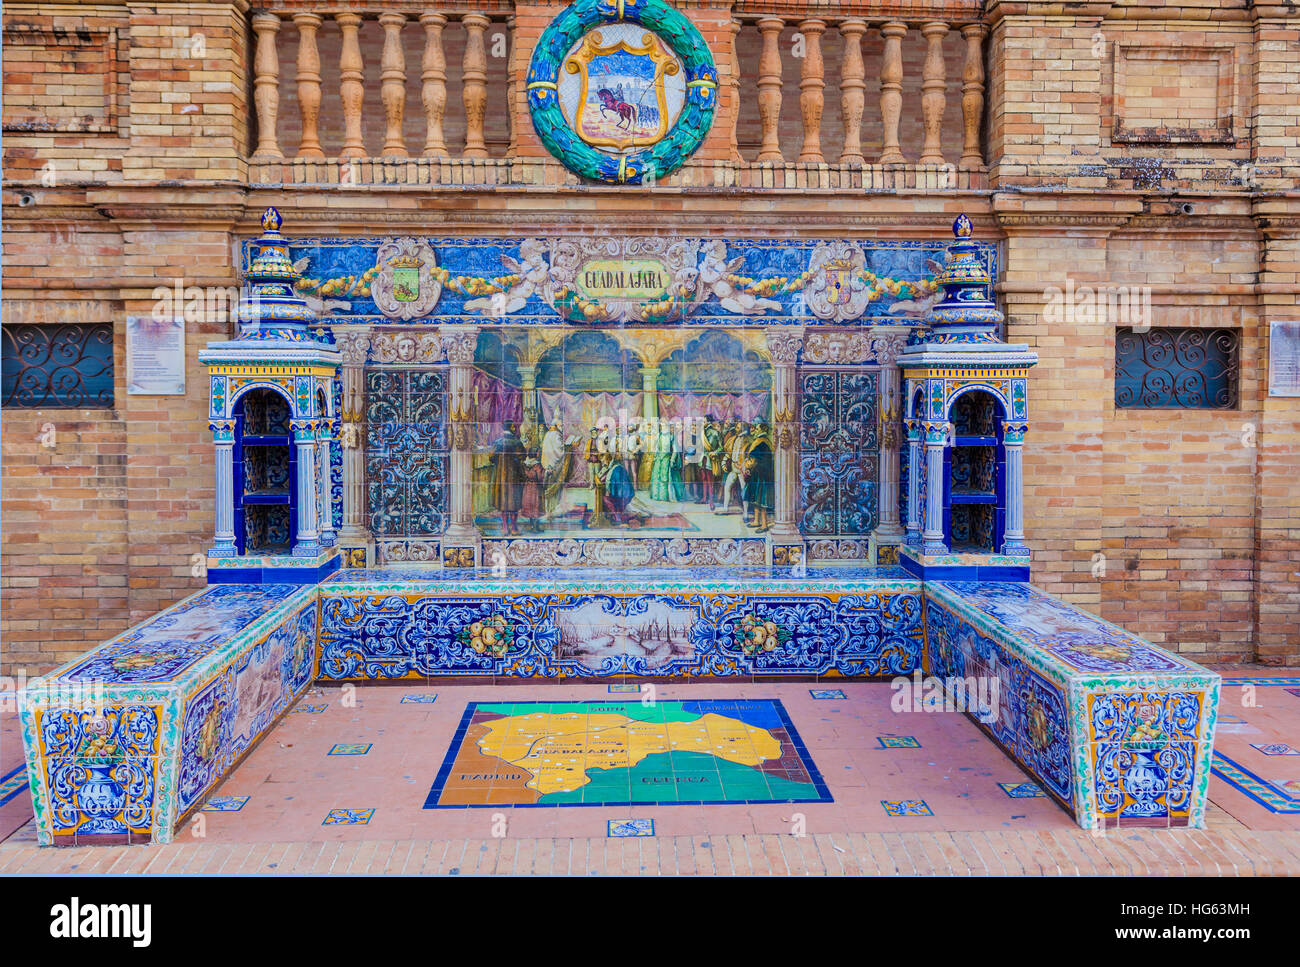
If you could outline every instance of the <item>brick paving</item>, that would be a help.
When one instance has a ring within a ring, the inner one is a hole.
[[[816,834],[803,837],[770,834],[694,835],[648,838],[369,840],[354,842],[256,843],[40,849],[13,842],[0,845],[0,874],[166,873],[171,874],[303,874],[618,875],[928,875],[1247,875],[1300,875],[1300,834],[1287,831],[1254,831],[1221,827],[1204,830],[1130,830],[1099,837],[1077,830],[857,833]]]

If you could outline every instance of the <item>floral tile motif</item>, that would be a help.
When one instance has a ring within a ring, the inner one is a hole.
[[[640,684],[610,684],[607,689],[608,693],[615,694],[639,694],[641,689]]]
[[[1300,756],[1300,750],[1295,749],[1286,744],[1280,743],[1273,743],[1269,744],[1252,744],[1251,747],[1264,754],[1270,756]]]
[[[607,824],[607,836],[611,838],[638,837],[651,837],[655,836],[653,819],[627,819],[625,820],[609,820]]]
[[[434,704],[438,695],[427,693],[410,693],[402,696],[399,704]]]
[[[363,809],[334,808],[329,810],[321,826],[342,825],[367,825],[375,813],[375,808]]]
[[[316,705],[310,704],[300,704],[291,711],[297,713],[318,714],[322,713],[328,708],[328,702]]]
[[[1047,793],[1034,783],[1030,782],[1014,782],[1012,783],[998,783],[999,788],[1011,799],[1048,798]]]
[[[906,800],[896,801],[880,800],[888,816],[895,817],[922,816],[934,816],[933,812],[924,800]]]
[[[810,694],[813,699],[818,700],[843,700],[847,698],[842,689],[810,689]]]
[[[337,755],[366,755],[371,749],[373,744],[351,744],[344,743],[334,745],[327,754],[332,756]]]
[[[881,748],[886,749],[921,748],[921,745],[916,737],[910,736],[876,736]]]
[[[201,811],[224,812],[237,812],[241,810],[251,797],[247,796],[213,796],[202,806]]]

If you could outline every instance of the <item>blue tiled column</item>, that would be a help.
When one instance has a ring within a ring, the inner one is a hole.
[[[908,480],[907,513],[905,543],[914,546],[919,545],[921,538],[921,510],[920,505],[922,462],[922,423],[918,420],[907,420],[908,457]]]
[[[318,485],[319,489],[319,542],[322,547],[331,547],[336,545],[336,534],[334,530],[330,480],[330,443],[332,435],[331,429],[334,421],[326,419],[318,420],[317,445],[316,449],[319,475]]]
[[[925,526],[922,535],[922,553],[928,555],[947,554],[949,549],[944,542],[943,524],[944,502],[944,452],[947,445],[947,435],[950,424],[946,422],[926,422],[925,427],[925,455],[927,487],[927,496],[925,512]]]
[[[237,553],[234,531],[234,476],[233,471],[234,421],[218,420],[210,423],[209,427],[213,432],[216,449],[215,480],[215,530],[214,543],[207,553],[212,557],[235,557]]]
[[[297,507],[297,532],[292,551],[293,556],[315,557],[321,551],[317,526],[318,506],[316,492],[318,473],[315,454],[316,448],[316,436],[315,421],[307,420],[290,422],[297,450],[296,471]]]
[[[1006,555],[1029,555],[1029,550],[1024,541],[1023,488],[1023,440],[1027,427],[1026,423],[1009,421],[1004,424],[1005,483],[1006,516],[1002,553]]]

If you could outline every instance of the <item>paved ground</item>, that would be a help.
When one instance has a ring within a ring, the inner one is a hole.
[[[619,700],[602,685],[405,686],[313,690],[208,800],[228,811],[206,811],[168,846],[38,849],[31,824],[20,825],[0,845],[0,873],[310,873],[701,874],[942,873],[1014,875],[1300,874],[1300,802],[1289,785],[1300,776],[1300,744],[1300,681],[1279,685],[1257,680],[1260,669],[1223,669],[1225,676],[1250,676],[1249,682],[1224,687],[1219,751],[1240,770],[1234,783],[1215,775],[1206,830],[1116,829],[1099,836],[1083,831],[1050,799],[1022,797],[1028,777],[957,713],[894,713],[887,683],[829,684],[845,693],[842,699],[814,699],[811,684],[777,683],[659,685],[658,699],[779,699],[835,800],[831,803],[638,804],[625,806],[429,809],[423,807],[468,702]],[[655,836],[610,838],[608,822],[653,819]],[[15,754],[11,722],[0,720],[0,777]],[[923,803],[925,815],[892,815],[888,803]],[[26,794],[0,806],[1,821]]]

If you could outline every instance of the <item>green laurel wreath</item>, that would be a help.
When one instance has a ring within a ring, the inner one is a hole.
[[[528,102],[534,127],[547,149],[573,172],[585,178],[616,184],[641,184],[647,175],[656,179],[675,171],[699,147],[711,126],[717,101],[717,71],[706,42],[690,21],[662,0],[579,0],[567,8],[546,28],[534,52],[527,77]],[[557,94],[561,63],[575,43],[592,28],[617,23],[634,23],[653,31],[685,65],[686,98],[676,123],[663,139],[644,149],[617,155],[602,153],[580,139],[564,117]]]

